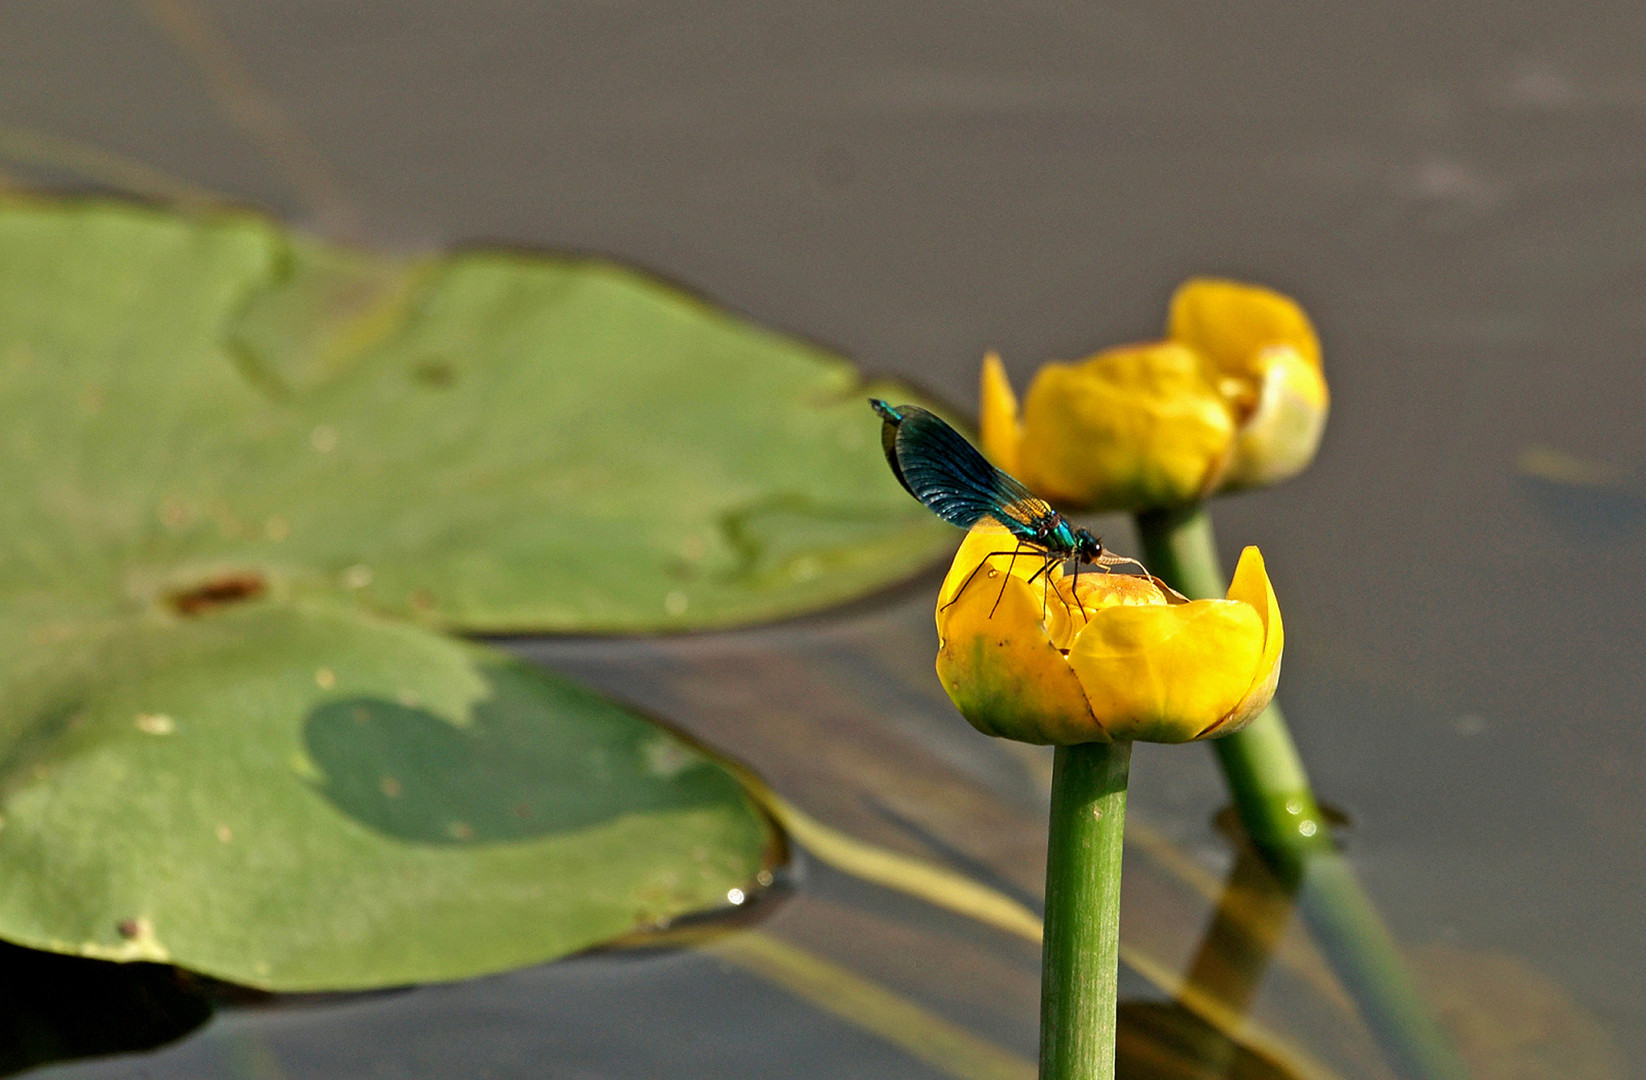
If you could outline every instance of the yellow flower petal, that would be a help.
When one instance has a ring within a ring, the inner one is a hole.
[[[1229,489],[1269,485],[1291,478],[1309,465],[1317,450],[1324,431],[1328,408],[1328,392],[1323,376],[1293,348],[1282,344],[1262,350],[1257,361],[1263,372],[1252,409],[1235,436],[1231,458],[1221,487]]]
[[[1048,637],[1041,618],[1049,600],[1039,582],[1030,585],[1021,572],[1004,573],[1007,558],[995,556],[979,571],[981,560],[992,551],[1003,531],[974,530],[964,543],[946,581],[937,615],[940,646],[937,661],[938,678],[963,716],[982,733],[1034,743],[1076,743],[1103,739],[1080,683],[1065,658]],[[1041,560],[1033,558],[1029,573],[1041,568]]]
[[[1213,730],[1220,735],[1238,731],[1258,715],[1272,699],[1278,683],[1284,643],[1284,629],[1278,605],[1260,550],[1250,545],[1244,549],[1227,593],[1229,600],[1245,603],[1255,611],[1264,629],[1265,636],[1261,657],[1251,686],[1226,719]]]
[[[995,578],[1004,573],[1025,580],[1041,570],[1045,563],[1043,556],[1023,545],[1002,525],[985,519],[968,531],[940,590],[938,603],[940,613],[972,579]]]
[[[991,351],[984,358],[980,381],[981,442],[984,453],[996,466],[1009,473],[1017,474],[1019,466],[1019,449],[1022,437],[1017,400],[998,354]]]
[[[1110,606],[1095,613],[1072,647],[1067,660],[1085,690],[1092,711],[1111,738],[1169,742],[1191,741],[1225,720],[1252,687],[1265,644],[1264,625],[1250,604],[1228,600],[1202,600],[1170,606]]]
[[[1019,459],[1022,479],[1043,496],[1095,509],[1126,509],[1183,503],[1201,497],[1216,485],[1227,462],[1234,433],[1234,421],[1217,388],[1207,376],[1200,356],[1179,343],[1161,342],[1107,350],[1077,365],[1051,364],[1040,370],[1025,399]]]
[[[1151,578],[1121,573],[1109,573],[1089,568],[1078,574],[1066,574],[1061,566],[1054,566],[1051,572],[1053,591],[1048,600],[1044,621],[1051,642],[1065,654],[1096,610],[1113,605],[1165,605],[1168,601],[1165,593]]]
[[[1170,302],[1167,337],[1193,347],[1208,357],[1220,371],[1256,379],[1262,375],[1256,359],[1264,347],[1289,344],[1315,371],[1321,370],[1321,350],[1317,334],[1303,309],[1293,299],[1268,288],[1229,280],[1204,277],[1189,279],[1176,290]]]

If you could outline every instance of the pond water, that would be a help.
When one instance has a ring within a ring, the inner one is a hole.
[[[1226,560],[1248,542],[1264,548],[1287,617],[1289,646],[1280,694],[1323,799],[1346,814],[1348,854],[1482,1078],[1646,1076],[1646,818],[1646,377],[1646,7],[1610,0],[1567,11],[1528,5],[1244,5],[1236,16],[1185,3],[1121,10],[1056,5],[531,5],[413,1],[375,7],[156,0],[145,5],[11,5],[0,11],[0,184],[107,188],[167,199],[213,191],[322,233],[404,251],[481,241],[607,253],[664,273],[768,324],[832,343],[874,372],[902,376],[969,407],[982,352],[997,347],[1020,387],[1039,363],[1158,333],[1171,286],[1199,271],[1259,280],[1299,296],[1322,328],[1334,408],[1320,460],[1297,482],[1213,506]],[[470,983],[348,998],[231,1004],[163,1050],[131,1052],[205,1019],[167,977],[109,988],[114,1032],[53,1029],[52,1001],[103,1001],[78,962],[0,957],[40,992],[7,1065],[52,1076],[267,1077],[1032,1076],[1039,952],[1032,943],[847,876],[801,851],[776,893],[751,905],[752,932],[643,952],[595,955]],[[934,575],[834,614],[748,631],[632,641],[533,640],[509,647],[664,717],[750,764],[786,798],[835,829],[954,868],[1032,906],[1039,896],[1049,756],[979,737],[956,716],[932,675]],[[1131,1076],[1390,1076],[1280,896],[1215,825],[1225,794],[1205,748],[1140,748],[1133,769],[1123,984]],[[1239,947],[1211,932],[1227,879],[1237,908],[1284,932],[1236,1049],[1198,1012],[1168,1005],[1183,973],[1227,974]],[[1091,522],[1120,551],[1136,550],[1125,520]]]

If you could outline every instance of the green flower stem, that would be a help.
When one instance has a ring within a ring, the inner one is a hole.
[[[1349,865],[1332,843],[1329,826],[1320,812],[1304,767],[1278,705],[1273,703],[1243,731],[1212,742],[1242,823],[1251,839],[1287,883],[1296,887],[1298,906],[1399,1073],[1414,1080],[1465,1080],[1467,1075],[1412,982],[1395,943]],[[1222,598],[1227,583],[1217,555],[1210,519],[1201,506],[1142,512],[1136,518],[1146,566],[1167,583],[1192,598]]]
[[[1130,741],[1059,746],[1055,752],[1048,851],[1041,1013],[1040,1080],[1114,1080],[1121,866],[1127,783],[1132,747]]]

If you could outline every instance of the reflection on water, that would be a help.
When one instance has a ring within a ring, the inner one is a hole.
[[[122,965],[39,952],[0,942],[0,1075],[10,1075],[44,1063],[147,1049],[176,1039],[206,1023],[212,1009],[193,979],[168,967],[145,963]]]
[[[1204,994],[1236,1016],[1244,1016],[1250,1008],[1291,914],[1293,890],[1277,879],[1254,849],[1237,838],[1237,853],[1212,918],[1184,978],[1197,997]],[[1122,1016],[1128,1038],[1119,1046],[1121,1077],[1286,1077],[1292,1075],[1279,1065],[1247,1049],[1179,1002],[1165,1003],[1124,1003]]]
[[[1522,450],[1517,463],[1520,478],[1536,505],[1563,531],[1576,538],[1591,542],[1624,539],[1646,529],[1646,482],[1619,466],[1581,458],[1543,446],[1530,446]]]
[[[1299,1074],[1239,1044],[1175,1003],[1143,1002],[1123,1002],[1119,1005],[1116,1067],[1118,1080],[1297,1080]]]

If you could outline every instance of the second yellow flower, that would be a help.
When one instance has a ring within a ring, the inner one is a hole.
[[[1318,339],[1308,317],[1293,300],[1263,287],[1202,277],[1185,282],[1171,298],[1167,340],[1112,348],[1076,363],[1046,364],[1032,383],[1020,410],[997,356],[986,358],[982,380],[982,442],[993,461],[1054,502],[1094,510],[1140,510],[1191,503],[1216,491],[1272,484],[1296,474],[1312,460],[1322,435],[1329,404]]]

